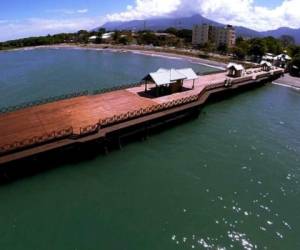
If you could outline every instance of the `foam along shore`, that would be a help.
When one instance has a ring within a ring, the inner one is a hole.
[[[278,79],[274,82],[272,83],[274,84],[282,86],[289,87],[300,90],[300,79],[299,77],[295,77],[288,75],[290,74],[285,74],[284,77]]]
[[[57,45],[48,45],[19,48],[8,50],[3,51],[25,51],[37,49],[81,49],[86,50],[107,51],[119,53],[132,53],[139,54],[147,56],[152,56],[172,59],[185,60],[191,63],[202,65],[214,68],[220,70],[224,70],[228,64],[208,59],[205,59],[190,55],[183,55],[175,52],[177,51],[175,50],[171,52],[159,51],[154,48],[147,46],[117,46],[100,44],[100,45],[93,44],[83,45],[71,44],[73,45],[67,44],[61,44]]]

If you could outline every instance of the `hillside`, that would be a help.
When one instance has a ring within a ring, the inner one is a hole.
[[[206,18],[200,15],[194,15],[190,17],[178,18],[158,18],[146,20],[135,20],[124,22],[109,22],[105,23],[102,27],[108,30],[142,30],[146,29],[155,31],[160,30],[164,30],[170,27],[174,27],[180,29],[192,29],[193,25],[206,23],[211,24],[218,26],[223,26],[225,25]],[[282,28],[277,29],[264,32],[260,32],[244,27],[240,26],[236,26],[237,35],[239,36],[251,38],[253,37],[274,36],[276,39],[283,35],[289,35],[294,37],[296,42],[300,45],[300,29]]]

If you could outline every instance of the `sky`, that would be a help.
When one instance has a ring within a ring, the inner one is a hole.
[[[63,32],[73,32],[83,29],[92,29],[100,26],[108,21],[126,21],[130,20],[160,17],[180,17],[189,16],[193,14],[200,14],[208,18],[222,23],[243,26],[257,30],[262,31],[274,29],[281,27],[300,28],[300,0],[121,0],[44,0],[40,1],[36,0],[15,0],[11,1],[3,0],[0,10],[0,41],[31,36],[53,34]]]

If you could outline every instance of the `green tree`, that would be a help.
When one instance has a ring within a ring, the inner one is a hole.
[[[81,43],[86,43],[84,44],[88,43],[88,41],[90,34],[88,31],[84,30],[81,30],[77,32],[77,41]]]
[[[177,36],[178,30],[176,28],[172,27],[171,27],[167,29],[166,28],[165,33],[167,33],[172,34],[176,36]]]
[[[117,30],[117,31],[114,32],[113,36],[113,40],[117,43],[119,43],[119,39],[121,38],[121,32]]]
[[[96,36],[98,37],[95,39],[95,44],[101,44],[102,42],[102,38],[100,36]]]
[[[290,71],[291,75],[296,76],[300,76],[300,54],[297,54],[293,59],[290,65]]]
[[[282,44],[280,40],[276,39],[275,38],[270,36],[270,37],[263,38],[263,41],[265,45],[266,51],[266,52],[275,54],[276,55],[281,54],[283,51]]]
[[[180,29],[182,30],[178,30],[177,35],[180,38],[184,39],[185,43],[191,43],[192,41],[192,30],[186,29]]]
[[[300,46],[291,45],[293,46],[289,46],[288,51],[291,56],[294,57],[299,54],[300,54]]]
[[[204,44],[200,49],[204,51],[206,53],[208,53],[216,51],[216,47],[214,43],[210,42],[208,42]]]
[[[247,54],[247,51],[241,47],[234,47],[233,49],[232,47],[232,52],[234,56],[235,57],[239,60],[244,60]]]
[[[99,28],[98,31],[98,33],[102,35],[102,34],[106,33],[106,29],[104,28]]]
[[[159,42],[157,36],[152,32],[144,32],[146,33],[142,34],[140,41],[142,44],[151,45],[151,44],[157,46],[159,45]]]
[[[228,46],[225,44],[220,44],[217,49],[218,51],[219,52],[223,54],[227,54],[228,52]]]
[[[128,45],[130,42],[130,38],[129,40],[128,36],[123,36],[119,39],[119,43],[126,45]]]
[[[258,38],[255,38],[250,40],[250,44],[248,54],[249,56],[253,56],[255,61],[257,61],[261,60],[262,56],[266,53],[266,46],[263,40]]]
[[[287,35],[282,35],[280,38],[280,40],[284,48],[289,48],[287,47],[291,46],[295,45],[295,40],[293,36]]]

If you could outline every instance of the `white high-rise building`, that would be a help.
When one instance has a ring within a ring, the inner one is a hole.
[[[192,41],[193,45],[204,45],[209,42],[214,43],[216,46],[225,45],[230,48],[235,46],[236,38],[236,34],[234,26],[228,25],[225,27],[219,27],[206,24],[201,24],[203,25],[195,25],[193,28],[193,34]]]

